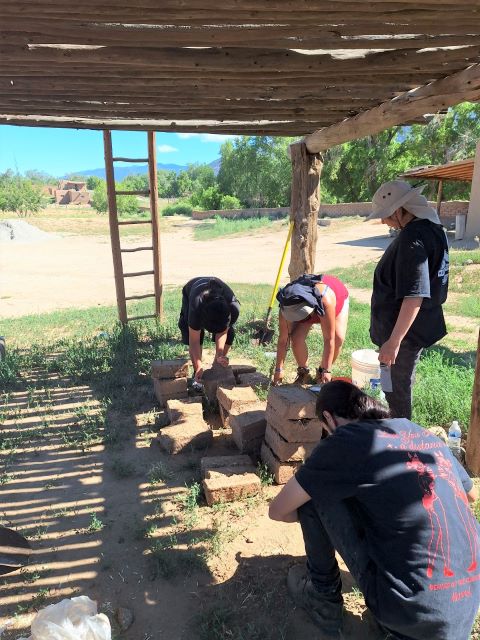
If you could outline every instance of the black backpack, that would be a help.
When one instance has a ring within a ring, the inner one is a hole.
[[[322,279],[322,275],[309,274],[305,274],[279,289],[276,297],[281,307],[286,306],[290,306],[304,302],[315,308],[317,312],[321,315],[325,314],[322,297],[317,291],[315,287]]]

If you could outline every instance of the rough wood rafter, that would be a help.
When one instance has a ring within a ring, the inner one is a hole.
[[[311,134],[305,140],[309,152],[314,153],[320,152],[347,141],[377,133],[385,129],[407,121],[411,118],[420,116],[426,113],[432,113],[464,101],[475,101],[480,100],[480,64],[476,64],[465,70],[406,93],[363,113]]]

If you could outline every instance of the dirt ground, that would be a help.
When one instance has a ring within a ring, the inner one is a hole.
[[[75,307],[79,308],[115,304],[115,292],[110,244],[107,237],[58,235],[45,241],[26,244],[16,242],[0,244],[0,317],[13,317]],[[166,286],[183,284],[190,278],[197,275],[215,275],[228,282],[241,283],[274,283],[287,232],[286,227],[274,233],[261,233],[250,236],[235,236],[206,241],[193,241],[192,229],[196,222],[186,222],[163,236],[162,247],[163,276]],[[343,219],[332,222],[329,227],[320,227],[315,270],[324,272],[379,258],[389,241],[385,228],[377,223]],[[152,268],[150,252],[124,254],[124,271],[144,271]],[[151,276],[127,279],[127,295],[152,292]],[[145,238],[134,240],[128,238],[123,245],[127,248],[145,243]],[[283,280],[288,278],[286,266]]]
[[[25,534],[33,547],[32,561],[25,569],[0,579],[0,628],[6,627],[2,640],[13,640],[27,635],[35,611],[72,595],[89,595],[114,624],[113,640],[321,640],[321,636],[303,611],[295,609],[286,592],[285,579],[289,567],[305,560],[300,525],[271,522],[267,515],[267,503],[279,488],[266,485],[258,497],[209,509],[203,506],[188,510],[184,499],[193,483],[199,481],[199,459],[204,455],[236,453],[228,431],[215,429],[213,446],[207,451],[167,456],[152,442],[161,420],[149,380],[140,386],[125,387],[125,404],[122,411],[109,412],[108,420],[120,438],[106,446],[94,445],[82,450],[68,439],[69,429],[76,428],[79,407],[95,412],[99,406],[89,386],[75,386],[48,373],[29,381],[25,390],[9,394],[5,400],[3,438],[18,437],[14,459],[3,462],[1,522]],[[343,565],[342,570],[346,607],[346,638],[350,640],[376,640],[381,638],[369,621],[361,595]],[[129,629],[121,632],[115,622],[118,606],[130,609],[135,620]],[[152,482],[151,467],[157,468],[157,480]],[[218,427],[218,418],[210,417],[212,427]]]

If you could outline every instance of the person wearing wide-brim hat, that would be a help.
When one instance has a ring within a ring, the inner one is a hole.
[[[381,219],[382,223],[400,232],[387,249],[375,269],[371,305],[370,337],[379,348],[379,362],[385,366],[383,380],[384,391],[393,417],[411,418],[412,408],[412,390],[416,365],[424,348],[432,345],[447,334],[442,307],[447,297],[449,272],[448,241],[436,211],[422,194],[423,187],[413,187],[403,180],[393,180],[382,185],[373,196],[372,211],[366,220]]]

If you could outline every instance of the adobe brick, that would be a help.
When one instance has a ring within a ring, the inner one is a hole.
[[[265,403],[257,402],[248,406],[244,412],[230,414],[229,423],[235,443],[241,452],[246,453],[258,453],[265,433],[266,426]]]
[[[241,386],[249,386],[253,388],[258,387],[262,389],[267,390],[271,382],[269,378],[260,372],[253,372],[241,374],[237,376],[238,384]]]
[[[317,444],[312,442],[308,443],[290,442],[286,441],[270,424],[268,424],[265,431],[265,441],[266,443],[281,462],[293,462],[298,461],[303,462],[311,453]]]
[[[188,360],[184,358],[178,358],[180,359],[164,360],[156,360],[151,363],[151,372],[152,378],[163,379],[167,379],[188,377],[189,369]]]
[[[310,443],[316,443],[321,439],[323,430],[322,424],[318,418],[313,419],[291,420],[280,417],[276,410],[267,402],[266,415],[266,420],[283,438],[289,442]]]
[[[256,367],[254,365],[246,364],[231,364],[231,367],[234,374],[237,377],[242,374],[252,373],[257,371]]]
[[[207,470],[206,477],[202,480],[202,484],[204,491],[207,503],[210,506],[218,502],[230,502],[246,498],[257,494],[261,488],[261,483],[259,478],[256,474],[253,465],[249,467],[237,467],[233,466],[223,467]]]
[[[160,379],[154,378],[153,381],[155,394],[161,406],[165,407],[168,400],[173,399],[182,399],[188,397],[187,386],[187,378],[165,379]]]
[[[216,404],[217,400],[216,396],[218,387],[220,386],[227,387],[232,387],[236,385],[236,379],[230,366],[224,367],[215,363],[211,368],[206,370],[203,375],[202,380],[205,396],[211,404]]]
[[[281,462],[275,455],[266,443],[264,442],[261,447],[261,458],[264,463],[272,474],[277,484],[286,484],[290,478],[294,476],[297,469],[301,466],[301,462]]]
[[[157,441],[160,447],[169,454],[175,454],[182,453],[194,450],[206,449],[211,445],[213,437],[212,432],[203,419],[196,418],[192,418],[187,421],[165,427],[160,431],[157,437]]]
[[[245,411],[249,404],[255,403],[259,401],[259,398],[251,387],[233,387],[231,388],[219,386],[217,390],[217,400],[224,410],[230,413],[234,410],[238,410],[239,411],[245,407]]]
[[[316,397],[314,393],[297,385],[280,385],[282,386],[272,387],[268,395],[268,402],[275,410],[281,418],[289,419],[316,418],[315,408],[316,404]]]
[[[255,470],[252,460],[249,455],[224,455],[220,456],[210,456],[201,458],[200,464],[201,476],[202,478],[206,478],[209,472],[218,469],[227,468],[239,470],[245,469],[249,471]]]
[[[174,424],[192,418],[203,418],[203,408],[201,398],[197,397],[195,398],[188,398],[180,400],[172,399],[167,400],[166,404],[168,417],[171,424]]]

